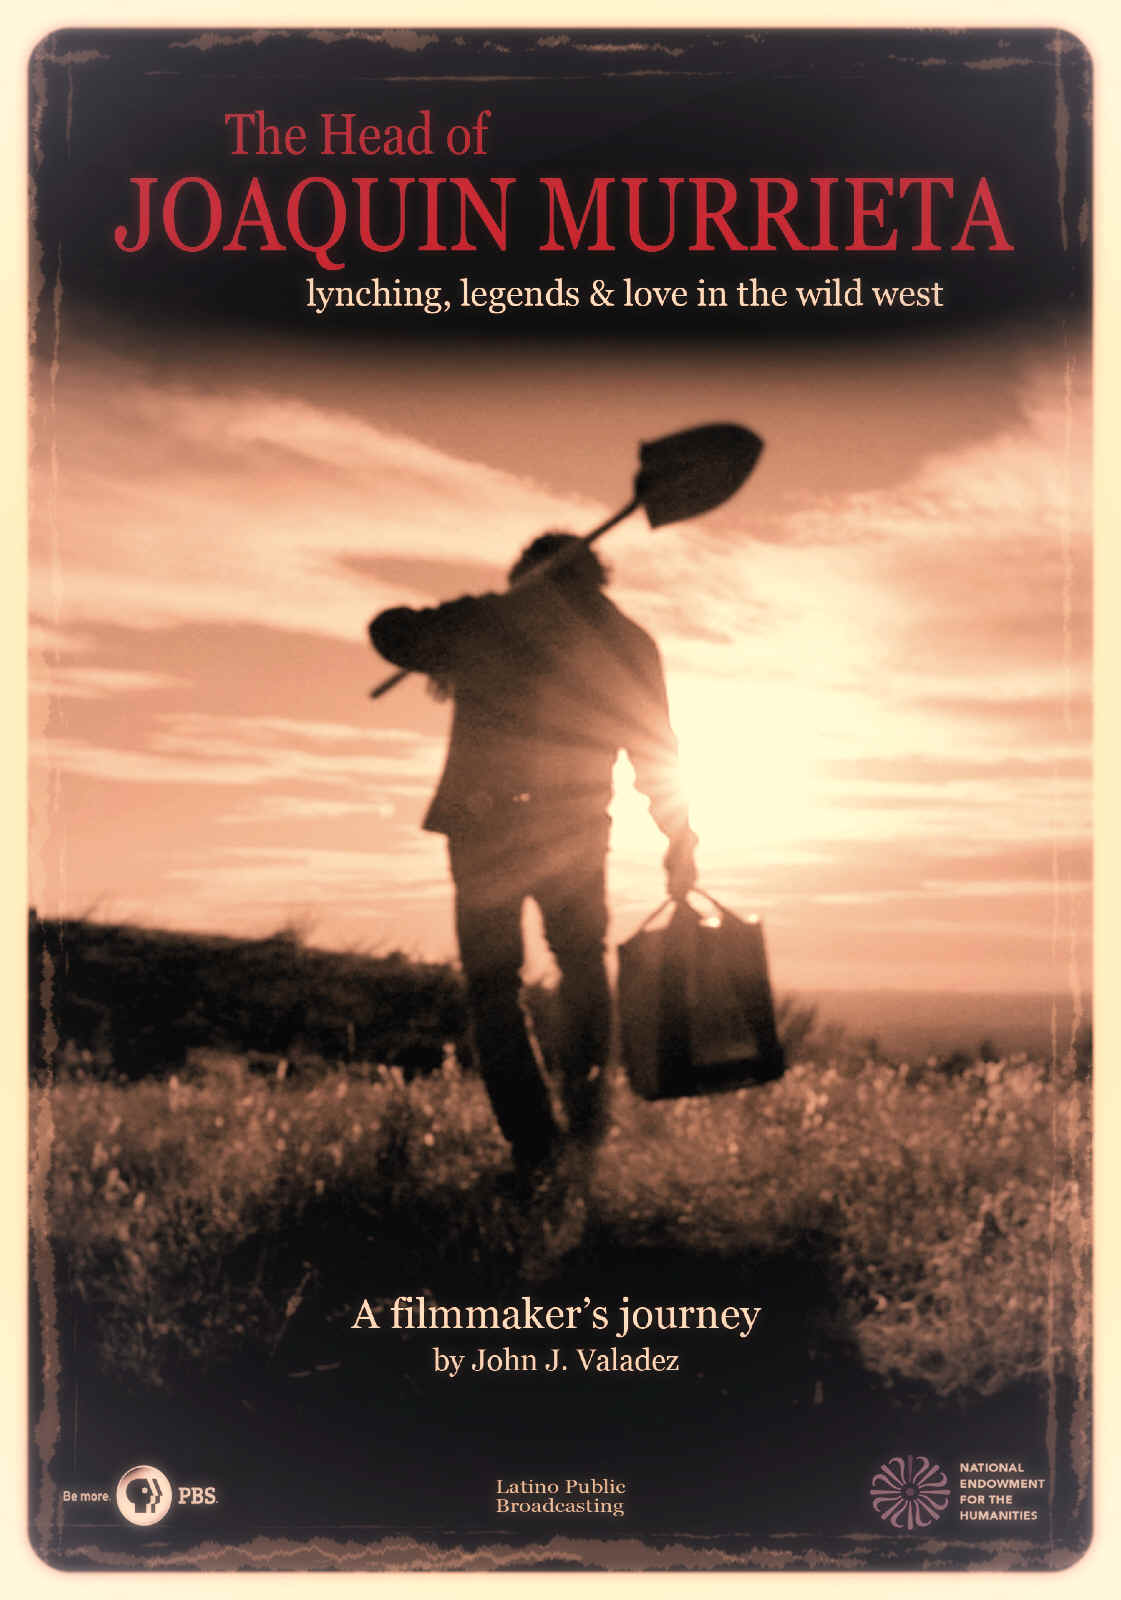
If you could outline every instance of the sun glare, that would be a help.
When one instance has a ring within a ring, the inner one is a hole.
[[[822,831],[824,798],[812,743],[793,736],[789,704],[783,696],[760,696],[745,713],[743,685],[684,679],[675,684],[673,719],[679,743],[681,775],[693,826],[700,838],[704,858],[708,864],[794,852]],[[645,798],[636,791],[629,762],[623,756],[616,765],[613,816],[613,850],[622,857],[647,856],[661,838],[649,814]]]

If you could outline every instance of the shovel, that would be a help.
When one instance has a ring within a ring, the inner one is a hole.
[[[701,515],[726,501],[738,490],[756,465],[763,447],[762,440],[751,431],[736,424],[720,423],[701,426],[639,445],[640,466],[634,482],[634,495],[625,506],[582,538],[583,545],[590,545],[641,506],[645,511],[651,529]],[[511,589],[541,580],[574,556],[575,545],[511,585]],[[370,691],[370,698],[379,698],[410,674],[401,668]]]

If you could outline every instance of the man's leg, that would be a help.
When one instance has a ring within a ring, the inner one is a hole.
[[[610,1039],[611,1001],[605,963],[607,822],[598,820],[569,836],[563,870],[552,871],[534,885],[533,893],[541,909],[546,937],[561,973],[559,998],[561,1017],[558,1066],[560,1070],[570,1130],[575,1140],[590,1146],[602,1139],[606,1122],[606,1072]]]
[[[534,1043],[520,1001],[522,953],[521,916],[524,889],[511,868],[508,840],[449,840],[449,850],[456,893],[456,928],[467,989],[476,1060],[501,1130],[510,1143],[516,1167],[525,1172],[546,1162],[553,1153],[559,1134]]]

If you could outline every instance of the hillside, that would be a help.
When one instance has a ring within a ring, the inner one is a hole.
[[[62,1052],[129,1077],[182,1069],[190,1049],[222,1049],[301,1059],[380,1061],[408,1072],[439,1067],[447,1044],[461,1041],[466,1024],[460,978],[449,964],[418,962],[399,952],[382,955],[317,950],[289,932],[254,940],[70,920],[40,920],[33,915],[30,928],[31,1034],[34,1060],[44,1065],[44,1052]]]
[[[316,949],[290,930],[257,940],[86,921],[37,919],[30,924],[31,1035],[35,1060],[42,1065],[45,1049],[127,1076],[180,1071],[192,1049],[219,1049],[307,1063],[373,1062],[399,1066],[407,1074],[435,1069],[465,1038],[467,1023],[461,978],[450,963],[424,963],[398,951],[383,955]],[[841,1043],[858,1053],[922,1063],[956,1058],[1029,1056],[1038,1060],[1066,1056],[1076,1035],[1079,1061],[1086,1066],[1090,1048],[1090,998],[1061,995],[880,990],[808,991],[778,997],[779,1029],[789,1052],[831,1051]],[[538,986],[528,997],[539,1028],[546,1040],[555,1021],[551,996]]]

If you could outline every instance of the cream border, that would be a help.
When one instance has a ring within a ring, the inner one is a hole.
[[[7,1581],[19,1593],[61,1593],[63,1587],[144,1597],[166,1584],[186,1600],[252,1593],[266,1584],[294,1596],[377,1585],[379,1595],[416,1595],[449,1585],[460,1598],[508,1585],[509,1594],[575,1592],[595,1600],[641,1584],[644,1592],[683,1594],[704,1583],[787,1597],[824,1584],[841,1590],[969,1599],[1000,1592],[1091,1593],[1121,1572],[1121,1536],[1118,1532],[1119,1426],[1117,1339],[1105,1335],[1121,1314],[1116,1230],[1106,1220],[1121,1217],[1121,1094],[1113,1068],[1119,1013],[1108,984],[1118,953],[1118,915],[1108,891],[1119,884],[1116,819],[1121,803],[1111,730],[1117,727],[1120,631],[1105,607],[1121,590],[1121,561],[1113,540],[1121,491],[1116,440],[1121,432],[1121,363],[1119,359],[1121,256],[1118,221],[1101,202],[1118,199],[1120,23],[1108,0],[967,2],[845,3],[839,0],[746,3],[729,0],[554,0],[525,8],[509,0],[411,0],[333,0],[326,11],[290,0],[175,0],[69,0],[7,15],[0,24],[6,136],[0,148],[2,299],[0,311],[5,457],[3,483],[7,536],[0,552],[0,589],[4,606],[2,714],[9,768],[1,793],[5,825],[0,971],[13,1040],[6,1061],[0,1241],[8,1314],[0,1323],[0,1408],[5,1446],[0,1467],[0,1543]],[[26,60],[34,42],[53,27],[173,25],[460,26],[537,24],[552,27],[605,26],[1058,26],[1077,33],[1095,58],[1097,188],[1095,333],[1097,473],[1096,613],[1098,646],[1097,853],[1097,1101],[1097,1326],[1100,1342],[1095,1410],[1097,1535],[1086,1558],[1062,1574],[873,1575],[795,1574],[587,1576],[401,1575],[62,1575],[40,1564],[25,1539],[24,1239],[26,1123],[22,1042],[26,859],[24,684],[25,680],[24,533],[26,526],[26,227],[25,194]]]

